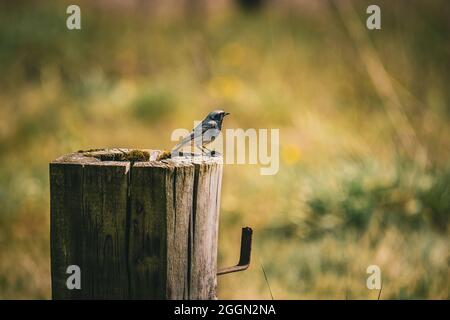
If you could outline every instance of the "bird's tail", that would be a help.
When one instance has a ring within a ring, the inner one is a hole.
[[[171,153],[177,152],[183,147],[183,143],[181,143],[177,144],[173,149],[172,147]]]
[[[191,142],[192,142],[193,136],[192,132],[191,134],[183,138],[171,151],[171,153],[177,152],[182,148],[187,145]]]
[[[177,153],[185,146],[189,143],[189,141],[185,141],[184,139],[179,143],[173,148],[172,148],[171,152],[172,154]]]

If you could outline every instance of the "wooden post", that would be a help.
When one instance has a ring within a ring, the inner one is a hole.
[[[216,299],[217,242],[222,170],[222,159],[218,157],[182,157],[156,161],[160,151],[132,151],[125,149],[110,149],[73,153],[53,161],[50,165],[51,211],[51,245],[52,295],[54,299]],[[70,265],[79,266],[81,271],[81,289],[68,289],[66,282],[71,274],[65,273]]]

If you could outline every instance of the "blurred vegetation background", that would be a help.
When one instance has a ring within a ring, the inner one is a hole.
[[[224,172],[219,241],[219,266],[229,266],[237,261],[241,225],[254,227],[253,261],[249,271],[219,277],[219,298],[271,299],[261,268],[263,263],[275,299],[376,299],[379,291],[366,289],[366,268],[373,263],[381,267],[383,286],[381,299],[449,299],[450,121],[450,3],[446,1],[376,1],[382,12],[382,30],[369,31],[365,28],[366,8],[375,1],[306,1],[302,0],[264,1],[140,1],[122,1],[76,1],[81,8],[82,31],[68,31],[66,25],[68,1],[0,1],[0,298],[50,299],[49,210],[48,162],[63,154],[82,149],[102,147],[171,148],[170,134],[174,128],[188,128],[212,109],[220,106],[233,114],[225,122],[225,128],[280,128],[281,166],[277,176],[259,176],[259,166],[227,165]]]

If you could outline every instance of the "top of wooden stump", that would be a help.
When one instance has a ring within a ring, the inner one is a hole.
[[[199,154],[185,153],[175,157],[171,157],[169,152],[160,150],[150,149],[107,148],[104,149],[96,149],[82,150],[62,156],[51,162],[53,164],[74,164],[87,165],[92,164],[97,165],[120,166],[131,164],[139,166],[179,166],[197,164],[222,164],[222,155],[203,155]]]

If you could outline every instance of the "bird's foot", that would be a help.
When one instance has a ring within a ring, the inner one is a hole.
[[[207,149],[208,152],[205,155],[212,157],[219,156],[223,155],[222,154],[215,150],[211,150]]]
[[[221,156],[223,155],[219,152],[215,150],[211,150],[213,151],[210,151],[210,156],[214,157],[217,156]]]

